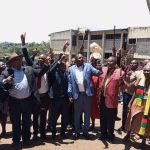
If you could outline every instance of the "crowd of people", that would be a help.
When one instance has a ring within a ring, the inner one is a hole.
[[[118,66],[116,57],[110,56],[107,60],[107,64],[103,65],[99,63],[101,59],[100,55],[91,54],[90,62],[85,64],[83,55],[79,52],[71,62],[69,66],[66,60],[65,55],[61,53],[58,58],[54,58],[54,54],[50,51],[46,54],[40,54],[36,62],[35,57],[38,51],[34,51],[32,56],[29,55],[25,41],[25,34],[21,35],[22,54],[20,55],[13,53],[9,58],[5,66],[4,62],[0,62],[0,119],[2,130],[1,135],[2,139],[7,133],[6,125],[8,113],[12,124],[12,146],[17,146],[20,142],[22,140],[24,144],[28,144],[32,141],[36,141],[40,138],[46,140],[48,139],[46,135],[48,131],[52,132],[51,140],[56,140],[57,126],[57,120],[61,114],[61,123],[60,136],[63,138],[67,138],[67,127],[68,125],[72,127],[74,141],[80,138],[82,128],[82,136],[86,139],[90,139],[89,130],[93,130],[95,127],[95,119],[100,119],[100,135],[99,140],[105,140],[114,143],[115,139],[114,129],[118,111],[118,96],[121,92],[123,96],[122,125],[117,131],[127,132],[124,140],[129,142],[131,133],[137,134],[138,138],[142,138],[142,146],[145,145],[145,141],[150,137],[150,60],[143,60],[143,66],[139,66],[139,62],[136,60],[132,60],[130,64]],[[70,45],[66,42],[63,48],[63,52]],[[33,127],[33,132],[31,135],[31,120]],[[93,124],[90,127],[90,118]],[[84,119],[81,118],[84,111]]]

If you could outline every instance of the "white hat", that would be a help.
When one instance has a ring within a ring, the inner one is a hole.
[[[102,49],[101,46],[94,42],[90,44],[90,51],[93,53],[102,53]]]
[[[90,60],[93,56],[94,59],[101,59],[102,58],[100,53],[93,53],[90,55]]]
[[[94,59],[101,59],[102,58],[101,53],[102,53],[102,49],[101,46],[94,42],[90,44],[90,50],[92,53],[90,56],[90,60],[93,56]]]

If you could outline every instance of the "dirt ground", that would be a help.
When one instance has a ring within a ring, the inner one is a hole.
[[[11,145],[12,142],[11,137],[11,124],[8,123],[7,126],[7,130],[8,134],[6,138],[1,138],[0,141],[0,150],[99,150],[103,149],[114,150],[135,150],[139,149],[140,143],[142,141],[136,141],[132,139],[131,142],[125,143],[121,140],[124,138],[125,134],[126,133],[119,133],[116,131],[115,130],[116,139],[115,144],[111,144],[108,142],[103,142],[97,139],[100,135],[99,130],[99,121],[97,118],[96,123],[96,128],[94,132],[90,132],[90,140],[86,140],[81,136],[79,137],[81,138],[75,141],[73,140],[71,131],[69,131],[68,135],[68,139],[63,140],[58,133],[56,137],[56,140],[52,142],[50,139],[51,135],[51,133],[49,133],[47,134],[48,138],[49,139],[45,141],[39,140],[36,142],[30,142],[32,143],[28,146],[26,146],[22,143],[21,142],[19,146],[13,148]],[[120,104],[119,103],[118,116],[121,117],[122,105]],[[116,129],[120,127],[121,123],[121,121],[116,121],[115,128]],[[145,149],[148,150],[150,149],[150,143],[149,145],[147,140],[147,144]],[[58,125],[58,132],[60,128],[60,120],[59,118]]]

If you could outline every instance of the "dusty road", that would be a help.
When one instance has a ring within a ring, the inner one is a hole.
[[[125,135],[125,133],[119,133],[116,131],[115,130],[116,140],[115,144],[111,144],[108,142],[103,142],[99,140],[98,141],[99,133],[99,120],[96,120],[96,129],[94,132],[90,132],[90,134],[91,140],[86,140],[81,136],[80,135],[80,139],[75,141],[72,139],[72,135],[71,130],[68,135],[68,139],[63,140],[59,135],[58,133],[56,140],[57,141],[52,142],[50,139],[51,135],[51,133],[48,133],[48,136],[49,140],[44,141],[40,140],[36,142],[30,142],[32,143],[28,146],[23,145],[23,143],[16,147],[15,148],[11,147],[11,124],[7,124],[7,128],[8,136],[5,138],[0,139],[0,150],[99,150],[103,149],[114,150],[135,150],[139,149],[139,143],[142,141],[137,141],[136,143],[133,139],[131,142],[127,143],[123,143],[122,140]],[[121,116],[122,105],[119,104],[119,109],[118,116],[122,117]],[[121,121],[116,121],[115,129],[118,129],[116,128],[120,127]],[[149,150],[150,148],[150,144],[148,144],[147,143],[146,150]],[[60,125],[58,122],[58,131],[60,126]]]

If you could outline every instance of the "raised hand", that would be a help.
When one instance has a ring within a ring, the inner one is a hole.
[[[26,31],[23,35],[22,33],[20,37],[21,39],[21,43],[23,47],[25,45],[25,43]]]
[[[32,55],[35,56],[37,55],[39,51],[38,52],[37,48],[36,48],[32,50]]]
[[[11,75],[7,77],[5,81],[5,83],[11,83],[13,80],[13,75]]]
[[[69,43],[70,42],[66,41],[63,48],[63,51],[64,53],[69,45]]]

